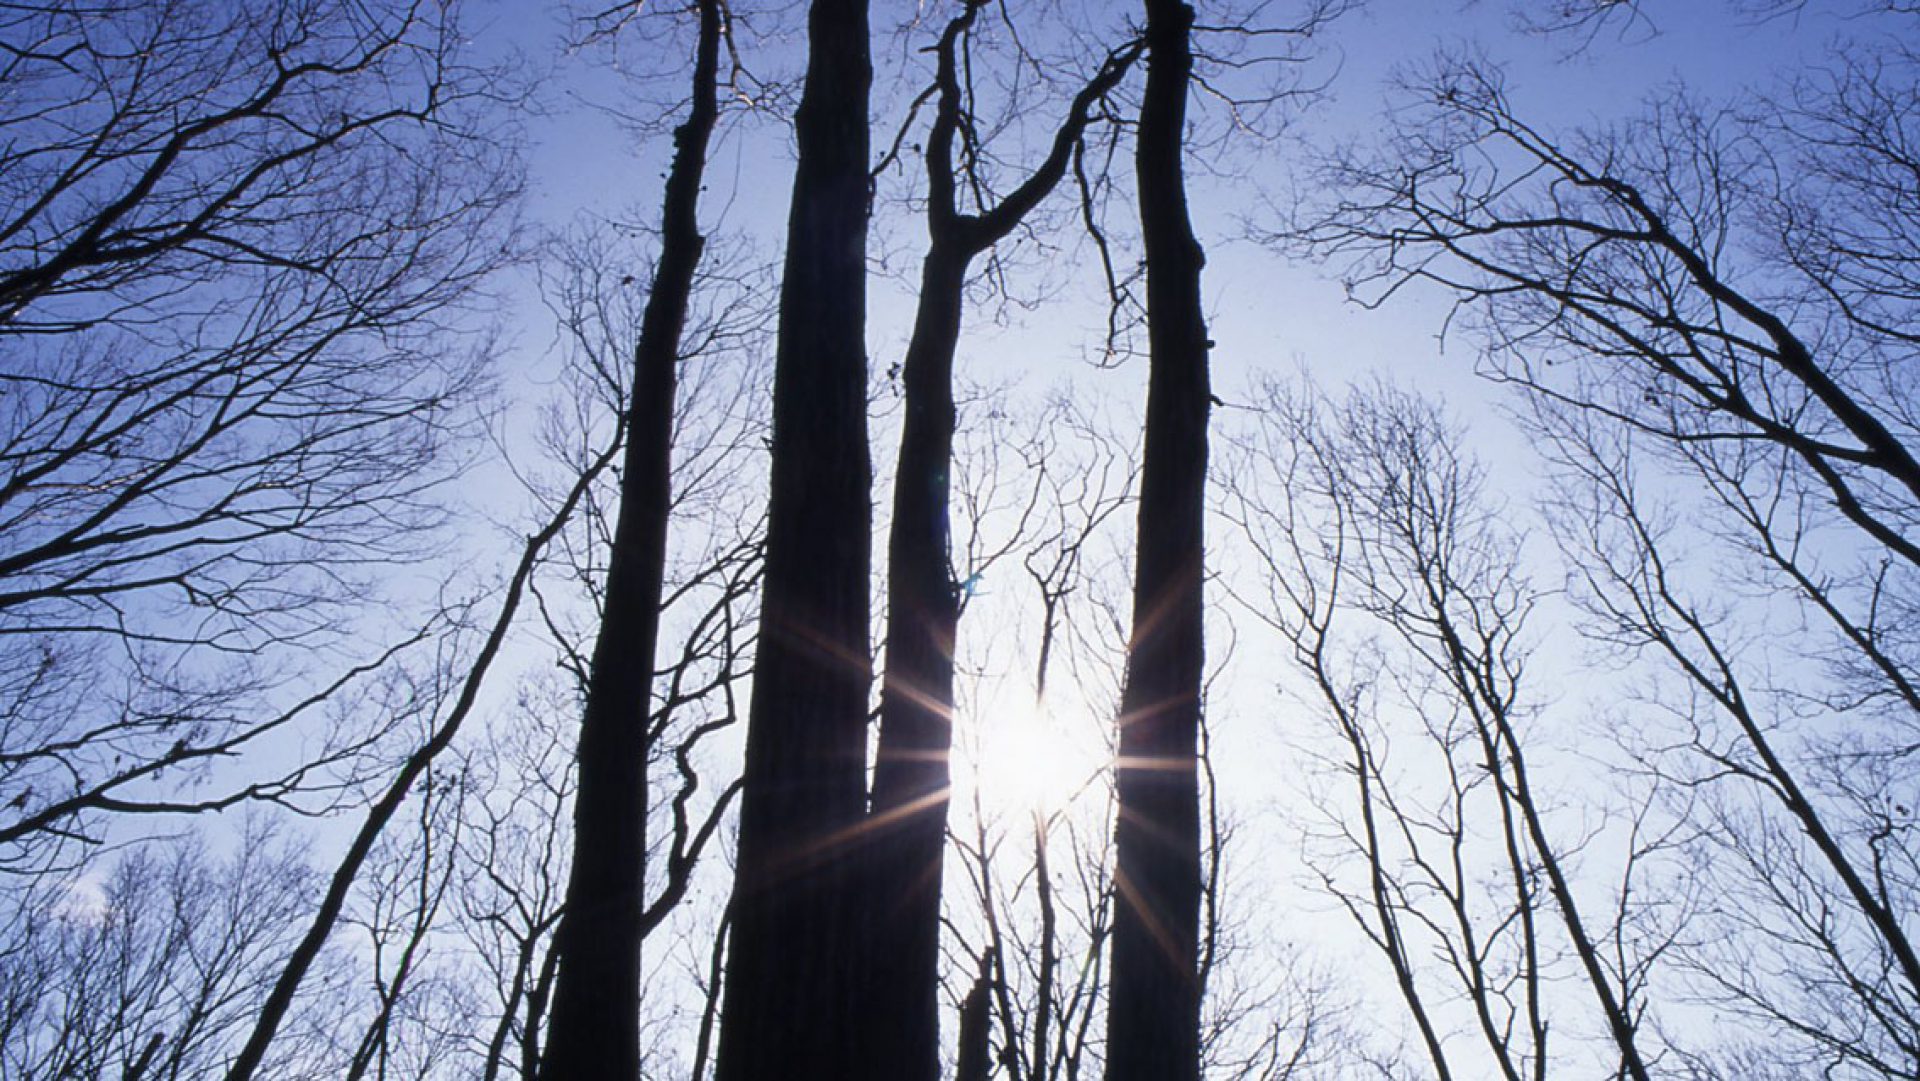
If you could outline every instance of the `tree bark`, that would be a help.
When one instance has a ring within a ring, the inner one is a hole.
[[[1107,1081],[1195,1081],[1199,1076],[1198,922],[1202,888],[1197,750],[1204,660],[1202,590],[1204,507],[1209,409],[1208,340],[1199,286],[1204,257],[1188,218],[1182,161],[1185,107],[1192,64],[1192,8],[1178,0],[1147,0],[1148,71],[1138,132],[1136,168],[1146,264],[1150,366],[1129,664],[1121,704],[1117,782],[1116,878],[1119,903],[1115,914],[1106,1072]]]
[[[590,666],[579,745],[573,855],[564,908],[554,935],[558,965],[541,1078],[545,1081],[635,1081],[640,1075],[639,1024],[648,809],[648,732],[668,533],[673,416],[681,339],[704,240],[698,229],[698,203],[710,140],[717,118],[716,85],[721,23],[720,0],[701,0],[689,116],[675,132],[675,153],[666,183],[659,259],[635,348],[618,516],[612,540],[601,623]]]
[[[769,516],[760,632],[749,716],[731,932],[717,1064],[718,1081],[845,1077],[864,1036],[856,975],[860,970],[853,848],[866,811],[865,742],[871,667],[869,646],[870,472],[866,429],[865,248],[868,211],[868,103],[871,79],[866,0],[814,0],[809,15],[809,64],[796,121],[798,157],[791,205],[776,349]]]

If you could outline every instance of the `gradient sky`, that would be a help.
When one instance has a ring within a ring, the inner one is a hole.
[[[1192,175],[1193,206],[1209,259],[1204,282],[1212,319],[1216,392],[1230,405],[1240,404],[1261,374],[1307,372],[1328,388],[1378,373],[1410,389],[1439,394],[1471,425],[1475,447],[1488,459],[1496,484],[1522,503],[1537,467],[1495,407],[1496,391],[1474,376],[1475,346],[1465,335],[1439,342],[1448,304],[1431,290],[1410,289],[1379,312],[1349,304],[1333,269],[1298,263],[1246,238],[1274,221],[1268,203],[1307,183],[1301,168],[1330,146],[1373,138],[1393,101],[1392,76],[1442,50],[1476,52],[1503,66],[1516,113],[1551,134],[1616,123],[1636,115],[1649,96],[1681,82],[1707,100],[1771,84],[1842,34],[1862,32],[1847,1],[1813,5],[1793,17],[1742,19],[1715,3],[1652,0],[1651,19],[1619,20],[1585,35],[1547,39],[1518,31],[1514,5],[1494,0],[1465,4],[1376,0],[1336,22],[1316,44],[1309,79],[1326,81],[1327,93],[1305,104],[1288,136],[1256,149],[1232,146]],[[648,221],[656,214],[666,140],[658,133],[644,141],[589,103],[616,104],[630,88],[608,70],[604,50],[587,49],[558,62],[544,84],[547,114],[529,119],[534,221],[564,230],[593,215]],[[1124,417],[1138,410],[1145,383],[1144,363],[1091,366],[1104,316],[1092,250],[1070,235],[1038,267],[1057,292],[1033,313],[1012,309],[1002,324],[974,308],[958,362],[964,380],[1017,384],[1031,398],[1067,384]],[[768,259],[777,255],[787,204],[792,151],[781,126],[756,117],[727,127],[712,167],[703,216],[711,231],[744,234]],[[1255,821],[1287,796],[1273,765],[1288,759],[1276,743],[1271,675],[1283,665],[1251,637],[1236,660],[1252,675],[1213,701],[1213,715],[1237,723],[1220,729],[1222,782]],[[900,356],[911,311],[909,285],[925,235],[916,217],[883,196],[871,251],[875,264],[869,334],[871,368],[881,373]],[[508,290],[516,411],[524,413],[551,386],[556,358],[531,289]],[[894,110],[921,84],[889,82],[888,60],[931,38],[924,28],[905,45],[886,36],[913,5],[875,5],[881,83],[876,89],[876,155],[899,120]],[[516,8],[486,9],[482,38],[514,43],[538,58],[555,37],[551,20],[524,26]],[[1299,867],[1285,858],[1258,864],[1242,893],[1269,901],[1299,883]],[[884,523],[891,419],[875,424],[878,523]],[[792,71],[794,52],[792,38],[755,63],[760,71]],[[672,47],[640,37],[622,42],[626,60],[645,69],[648,46]],[[1283,852],[1293,842],[1274,833],[1251,840],[1255,853]],[[1100,723],[1097,703],[1084,704],[1091,723]],[[1325,912],[1325,897],[1299,901]],[[1051,118],[1057,101],[1036,112]]]

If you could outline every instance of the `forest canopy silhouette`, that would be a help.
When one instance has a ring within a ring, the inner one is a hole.
[[[0,1078],[1020,1081],[1913,1079],[1920,1065],[1920,97],[1920,7],[1891,0],[1555,0],[1551,4],[1012,0],[600,3],[536,11],[472,0],[35,0],[0,7]]]

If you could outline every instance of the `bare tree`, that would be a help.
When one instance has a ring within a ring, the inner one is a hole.
[[[360,1016],[341,1075],[344,1081],[444,1075],[468,1048],[465,1032],[479,1023],[483,998],[454,958],[443,913],[452,906],[460,876],[462,805],[469,799],[467,773],[460,767],[432,770],[423,778],[407,829],[386,831],[376,845],[358,884],[358,895],[340,920],[347,939],[363,949],[373,1007]]]
[[[963,426],[955,463],[956,547],[968,553],[963,603],[994,632],[973,637],[958,659],[957,709],[986,722],[1000,700],[1033,698],[1033,709],[959,730],[955,745],[974,765],[970,796],[953,826],[952,842],[967,888],[947,904],[950,988],[963,1003],[963,1036],[985,1042],[988,1074],[1032,1081],[1081,1076],[1098,1065],[1113,904],[1110,783],[1111,733],[1107,729],[1124,666],[1124,575],[1105,572],[1124,547],[1121,512],[1133,503],[1138,472],[1135,451],[1084,399],[1060,396],[1030,417],[1019,417],[1016,407],[994,404],[988,422]],[[1057,777],[1061,789],[1026,807],[1030,792],[1007,803],[1008,777],[994,775],[995,766],[1020,765],[990,751],[991,740],[1012,737],[1023,755],[1039,753],[1049,742],[1018,738],[1024,726],[1047,726],[1066,752],[1075,726],[1091,737],[1084,775]],[[995,564],[1017,553],[1032,591],[1002,584],[1019,578],[995,572]],[[989,493],[1010,488],[996,516]],[[1072,674],[1062,692],[1055,668]]]
[[[1390,165],[1350,158],[1329,174],[1349,196],[1303,236],[1325,252],[1354,254],[1353,285],[1372,304],[1412,280],[1429,280],[1455,293],[1476,319],[1498,377],[1617,421],[1668,444],[1769,445],[1788,452],[1784,463],[1869,540],[1906,564],[1920,564],[1914,533],[1920,480],[1909,382],[1898,376],[1911,362],[1911,342],[1894,315],[1906,305],[1899,181],[1906,119],[1888,103],[1911,89],[1910,75],[1886,57],[1878,81],[1859,57],[1774,107],[1794,117],[1790,128],[1747,123],[1679,97],[1624,133],[1560,145],[1514,116],[1496,71],[1445,60],[1419,92],[1427,112],[1413,120]],[[1566,377],[1551,368],[1590,357],[1609,358],[1613,371],[1573,362]],[[1514,173],[1505,154],[1525,163]]]
[[[872,1075],[878,1081],[931,1081],[939,1074],[939,927],[952,742],[954,657],[965,579],[986,572],[982,565],[955,572],[949,530],[955,425],[954,362],[961,335],[970,265],[1009,236],[1061,181],[1095,111],[1128,71],[1141,49],[1136,43],[1114,51],[1073,97],[1043,160],[1002,198],[990,197],[976,164],[991,151],[961,74],[961,53],[973,54],[972,34],[985,0],[966,0],[937,40],[932,126],[926,139],[927,223],[932,242],[923,261],[914,327],[900,371],[905,412],[888,545],[886,657],[871,805],[873,878],[866,890],[878,904],[878,917],[868,925],[876,941],[869,975]],[[964,211],[963,198],[978,205]]]
[[[572,752],[564,736],[574,723],[578,684],[555,676],[523,686],[515,697],[512,723],[494,723],[479,746],[467,752],[461,770],[474,781],[462,809],[458,927],[476,957],[476,978],[484,982],[491,1024],[476,1034],[481,1078],[536,1078],[557,961],[551,946],[564,895],[572,798]]]
[[[62,880],[48,876],[12,900],[0,970],[5,1028],[0,1043],[0,1077],[122,1077],[147,1081],[201,1077],[217,1073],[237,1036],[244,1032],[260,995],[277,972],[281,956],[297,932],[317,877],[299,850],[258,821],[245,826],[233,856],[216,859],[197,841],[167,841],[125,853],[110,866]],[[325,1070],[326,1042],[348,1011],[338,989],[342,957],[328,960],[329,978],[312,996],[314,1037],[283,1048],[278,1064],[290,1076]]]
[[[559,960],[553,949],[572,849],[577,760],[553,746],[590,693],[593,644],[600,634],[624,479],[595,469],[607,440],[620,441],[635,388],[630,348],[652,298],[625,273],[647,250],[596,227],[556,242],[543,265],[544,286],[566,357],[563,391],[544,414],[537,438],[547,465],[527,476],[545,503],[563,502],[577,476],[592,476],[575,513],[545,549],[528,587],[545,628],[542,648],[554,668],[524,680],[510,710],[496,715],[478,745],[467,747],[458,769],[470,782],[458,826],[433,844],[459,844],[462,860],[456,928],[479,956],[486,1028],[475,1049],[483,1075],[531,1078],[555,1037],[548,1029]],[[640,750],[649,790],[645,889],[633,918],[642,942],[674,916],[698,883],[702,857],[718,836],[738,789],[737,772],[707,752],[714,737],[738,721],[737,689],[751,652],[763,526],[738,479],[757,474],[762,452],[761,367],[750,359],[763,338],[766,306],[753,300],[763,276],[738,251],[725,247],[702,269],[688,314],[671,421],[671,517],[684,524],[665,553],[657,637]],[[678,1003],[681,989],[655,976],[647,979],[667,1012]],[[696,915],[671,929],[703,944],[711,919]],[[643,1033],[636,1033],[642,1072],[657,1072]],[[638,1001],[633,1024],[644,1022]]]
[[[1876,724],[1844,729],[1855,690],[1842,667],[1837,690],[1824,690],[1829,680],[1797,678],[1743,640],[1754,614],[1729,603],[1733,590],[1701,594],[1693,584],[1725,574],[1765,575],[1769,564],[1719,544],[1708,549],[1721,566],[1702,569],[1687,533],[1652,493],[1625,440],[1578,417],[1561,417],[1554,444],[1569,475],[1554,522],[1562,544],[1578,560],[1577,595],[1594,619],[1593,634],[1631,657],[1650,657],[1676,678],[1658,691],[1653,702],[1674,718],[1674,731],[1641,735],[1641,761],[1698,823],[1693,847],[1704,855],[1699,922],[1738,947],[1714,948],[1712,932],[1694,931],[1701,945],[1678,955],[1713,1001],[1792,1037],[1773,1044],[1774,1057],[1846,1076],[1899,1077],[1917,1062],[1912,1034],[1918,999],[1903,959],[1912,940],[1905,914],[1920,885],[1903,763],[1910,738]],[[1822,718],[1837,728],[1815,736],[1800,726]],[[1786,526],[1797,514],[1784,508],[1771,524]]]
[[[432,553],[436,486],[454,472],[486,375],[486,343],[457,332],[465,297],[514,251],[508,210],[517,185],[508,132],[482,117],[512,85],[461,63],[458,26],[441,9],[406,3],[289,2],[242,6],[54,2],[11,5],[1,18],[5,195],[0,197],[0,332],[9,354],[0,389],[0,652],[5,669],[0,840],[13,864],[34,860],[44,843],[101,837],[100,816],[291,800],[334,781],[381,732],[357,721],[310,741],[330,696],[367,683],[392,627],[359,618],[383,568]]]
[[[1110,719],[1123,681],[1127,637],[1124,511],[1133,504],[1138,448],[1083,395],[1056,398],[1034,415],[994,397],[964,409],[954,470],[955,550],[966,554],[965,624],[982,628],[961,640],[957,653],[955,754],[968,765],[951,826],[954,861],[963,877],[947,902],[947,993],[958,1006],[959,1071],[977,1066],[992,1076],[1040,1081],[1087,1076],[1103,1068],[1107,959],[1114,909]],[[1203,739],[1203,898],[1200,917],[1199,978],[1205,988],[1199,1039],[1205,1076],[1223,1078],[1305,1078],[1332,1072],[1349,1039],[1340,994],[1313,967],[1288,951],[1266,948],[1249,919],[1257,910],[1235,884],[1230,798],[1216,789]],[[1026,578],[1001,569],[1017,554]]]
[[[1120,706],[1117,769],[1116,885],[1105,1076],[1111,1081],[1195,1081],[1199,1070],[1200,989],[1197,957],[1201,898],[1200,797],[1197,759],[1204,664],[1202,592],[1209,389],[1208,338],[1200,292],[1202,253],[1188,216],[1184,168],[1186,102],[1191,89],[1193,9],[1178,0],[1148,0],[1147,14],[1148,75],[1142,101],[1136,158],[1146,282],[1150,364],[1129,659]]]
[[[698,207],[709,143],[718,115],[718,72],[725,13],[719,0],[703,0],[696,8],[699,27],[688,117],[674,134],[675,150],[663,200],[660,252],[634,353],[619,510],[611,540],[598,631],[587,676],[574,801],[574,858],[553,948],[558,956],[548,1050],[543,1060],[543,1077],[637,1079],[640,1069],[641,941],[644,935],[649,755],[652,694],[666,566],[674,412],[682,338],[704,240],[699,231]]]
[[[1530,32],[1568,37],[1582,44],[1591,44],[1607,30],[1627,40],[1659,34],[1664,13],[1680,10],[1680,5],[1638,0],[1551,0],[1542,4],[1513,4],[1518,24]],[[1808,0],[1726,0],[1725,8],[1754,21],[1798,15],[1810,7]],[[1896,14],[1920,14],[1920,7],[1904,0],[1845,0],[1839,7],[1848,17],[1877,12]]]
[[[1497,73],[1478,65],[1444,61],[1425,83],[1389,166],[1349,159],[1334,172],[1351,193],[1308,237],[1358,258],[1355,275],[1375,300],[1417,279],[1440,284],[1461,300],[1496,375],[1528,393],[1536,429],[1566,468],[1559,521],[1598,639],[1656,664],[1675,680],[1656,699],[1675,727],[1644,737],[1649,767],[1708,837],[1732,838],[1743,873],[1715,887],[1766,905],[1729,904],[1720,914],[1742,928],[1738,940],[1791,945],[1794,963],[1749,946],[1734,964],[1694,961],[1716,997],[1794,1032],[1805,1062],[1876,1077],[1912,1068],[1911,1013],[1920,982],[1908,913],[1913,846],[1900,808],[1913,805],[1901,777],[1920,715],[1910,623],[1920,585],[1920,464],[1913,383],[1911,239],[1913,58],[1896,47],[1846,46],[1825,69],[1801,73],[1749,108],[1713,109],[1681,94],[1662,100],[1640,121],[1607,133],[1558,139],[1519,120]],[[1693,509],[1684,525],[1660,510],[1653,483],[1690,493]],[[1694,593],[1682,568],[1695,548],[1718,554],[1692,572],[1720,585],[1711,597]],[[1791,623],[1769,624],[1767,606],[1784,604],[1799,614]],[[1766,626],[1772,649],[1748,644]]]
[[[501,653],[545,550],[565,527],[622,447],[623,425],[616,425],[605,446],[597,450],[549,509],[544,521],[525,539],[491,619],[475,629],[481,640],[468,656],[450,636],[442,643],[444,652],[436,664],[410,681],[401,700],[416,704],[424,730],[363,812],[359,825],[340,856],[308,924],[267,993],[243,1045],[227,1067],[227,1081],[246,1081],[260,1070],[307,977],[339,923],[361,873],[388,828],[415,788],[453,745],[477,707],[487,675]]]
[[[869,603],[871,515],[866,413],[865,315],[871,65],[865,0],[815,0],[809,12],[808,71],[796,119],[798,150],[781,290],[774,379],[766,559],[748,731],[716,1076],[725,1081],[785,1075],[832,1077],[860,1059],[858,992],[853,975],[863,970],[854,865],[848,857],[866,811],[866,725],[871,682]]]
[[[1671,942],[1641,942],[1636,928],[1583,915],[1583,879],[1573,857],[1582,845],[1556,842],[1525,736],[1543,723],[1524,677],[1532,654],[1530,618],[1541,596],[1519,570],[1520,534],[1505,527],[1484,488],[1484,474],[1436,410],[1404,394],[1380,389],[1355,393],[1338,407],[1316,395],[1269,387],[1258,427],[1228,475],[1227,515],[1246,532],[1262,581],[1247,605],[1290,645],[1336,735],[1333,762],[1351,796],[1331,808],[1334,848],[1359,859],[1361,886],[1323,866],[1319,877],[1385,957],[1410,1021],[1437,1077],[1474,1076],[1488,1065],[1511,1081],[1548,1076],[1550,1066],[1590,1053],[1552,1021],[1566,1012],[1553,989],[1567,979],[1561,956],[1590,992],[1622,1076],[1649,1078],[1653,1057],[1641,1032],[1648,966]],[[1633,832],[1621,873],[1624,898],[1672,836]],[[1488,1057],[1469,1061],[1449,1045],[1449,1018],[1463,1011]],[[1408,711],[1417,740],[1411,751],[1395,739],[1394,712]]]

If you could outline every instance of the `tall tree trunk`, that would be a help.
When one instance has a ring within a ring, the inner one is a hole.
[[[639,1026],[648,797],[647,744],[668,532],[672,431],[680,344],[697,267],[704,247],[696,216],[710,138],[716,122],[717,63],[721,32],[720,0],[699,0],[699,28],[689,116],[675,132],[675,151],[664,194],[660,255],[634,353],[634,379],[628,408],[620,503],[609,560],[602,618],[591,662],[579,743],[573,856],[564,909],[555,931],[557,968],[552,1011],[540,1075],[546,1081],[636,1081],[640,1072]]]
[[[1042,164],[1003,200],[977,217],[959,211],[954,143],[966,119],[956,53],[986,0],[970,0],[948,24],[937,47],[937,105],[926,148],[930,245],[923,264],[916,319],[901,370],[905,407],[889,537],[886,660],[869,833],[868,928],[873,944],[866,982],[867,1076],[871,1081],[934,1081],[939,1075],[939,941],[942,865],[948,812],[958,594],[950,570],[950,474],[956,414],[952,375],[963,322],[967,274],[972,260],[1003,238],[1059,183],[1096,103],[1125,75],[1139,49],[1117,51],[1077,94]]]
[[[1178,0],[1147,0],[1148,73],[1139,124],[1136,167],[1146,263],[1150,366],[1129,664],[1121,705],[1117,791],[1116,873],[1119,896],[1113,934],[1106,1077],[1110,1081],[1195,1081],[1199,1075],[1198,921],[1202,893],[1197,752],[1204,661],[1202,592],[1204,507],[1209,406],[1208,341],[1199,286],[1204,257],[1189,221],[1182,164],[1185,109],[1192,64],[1192,8]]]
[[[906,407],[890,530],[886,661],[873,798],[869,926],[877,948],[871,953],[868,1076],[873,1081],[936,1081],[939,1066],[938,991],[940,889],[947,817],[958,597],[949,572],[949,473],[955,421],[952,372],[962,316],[964,280],[970,252],[952,252],[936,241],[925,260],[916,321],[902,370]]]
[[[868,105],[871,77],[866,0],[813,0],[809,18],[809,64],[796,122],[798,152],[779,314],[774,393],[770,500],[760,632],[749,715],[734,898],[717,1067],[719,1081],[845,1077],[864,1036],[856,976],[860,969],[853,848],[866,811],[865,748],[871,665],[869,648],[870,472],[866,429],[865,250],[868,210]]]

